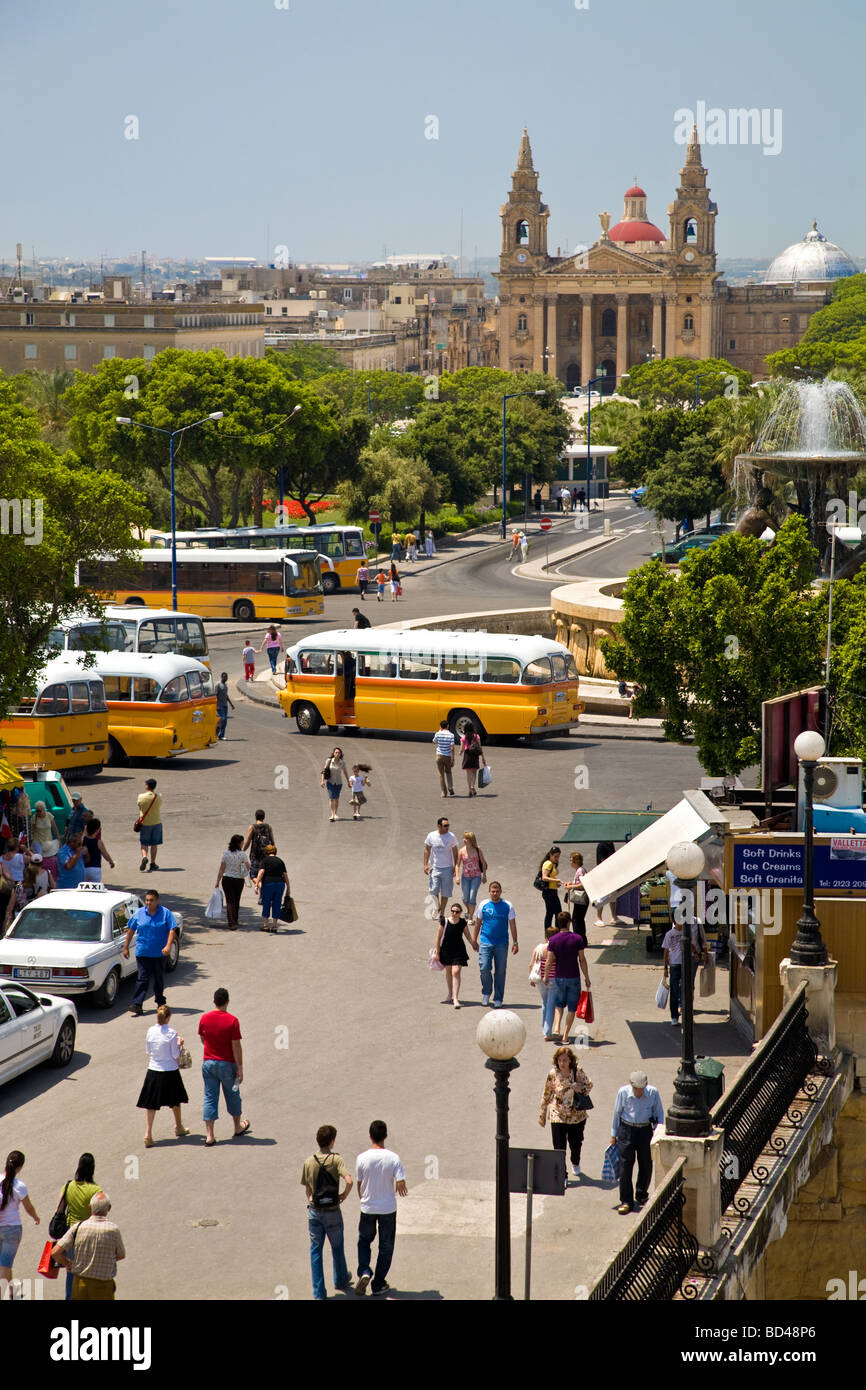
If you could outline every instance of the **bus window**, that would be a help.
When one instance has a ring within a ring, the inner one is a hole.
[[[300,669],[304,674],[327,675],[334,675],[334,652],[310,650],[300,653]]]
[[[90,703],[88,683],[85,681],[80,682],[74,682],[70,684],[70,705],[72,713],[82,713],[89,712],[90,708]]]
[[[47,645],[50,651],[61,651],[65,650],[66,642],[66,634],[62,626],[51,630],[49,634]]]
[[[315,540],[315,544],[309,547],[315,549],[318,553],[327,555],[331,559],[341,559],[344,555],[341,532],[335,530],[319,532],[319,528],[310,528]],[[308,536],[308,545],[311,540]]]
[[[207,644],[202,622],[197,619],[177,620],[177,638],[176,649],[179,654],[199,659],[207,654]]]
[[[188,683],[191,699],[200,699],[202,694],[201,683],[198,672],[192,671],[187,671],[186,677]]]
[[[309,593],[318,591],[320,582],[315,562],[311,560],[293,561],[299,571],[296,579],[289,566],[286,570],[286,576],[288,583],[288,592],[294,592]]]
[[[69,696],[68,687],[64,684],[57,684],[48,687],[43,691],[36,703],[34,712],[37,714],[48,715],[64,714],[69,713]]]
[[[138,632],[138,652],[175,652],[175,645],[174,624],[168,620],[162,621],[150,620],[141,623]]]
[[[441,675],[442,680],[463,681],[477,681],[481,680],[480,657],[467,658],[463,657],[453,657],[446,654],[442,656]]]
[[[92,681],[89,682],[91,711],[96,712],[105,712],[107,708],[103,686],[102,682]]]
[[[184,701],[189,698],[188,690],[185,676],[181,675],[168,682],[163,688],[161,694],[161,700],[164,702],[173,702]]]
[[[377,678],[392,678],[396,676],[397,667],[394,653],[383,652],[359,652],[358,661],[358,675]]]
[[[567,679],[575,681],[579,681],[579,674],[573,657],[569,654],[566,659],[567,671]]]
[[[256,571],[256,591],[268,593],[283,593],[283,583],[282,564]]]
[[[417,652],[401,653],[400,662],[400,674],[402,679],[425,680],[438,679],[438,657],[429,653]]]
[[[568,679],[568,666],[565,656],[553,655],[550,658],[552,665],[554,681],[562,681]]]
[[[347,556],[359,558],[364,556],[365,552],[363,538],[360,533],[347,533],[345,536],[345,548]]]
[[[214,688],[212,675],[209,670],[204,670],[199,673],[200,682],[203,696],[214,695]]]
[[[132,678],[127,676],[109,675],[105,674],[103,678],[106,700],[114,702],[119,701],[132,701]]]
[[[485,664],[484,681],[488,683],[500,683],[509,684],[520,683],[520,665],[516,660],[508,658],[486,657]]]
[[[552,676],[550,660],[548,657],[541,657],[527,664],[523,672],[522,683],[532,685],[538,685],[550,683]]]
[[[159,696],[159,683],[152,678],[142,677],[136,677],[135,682],[135,700],[141,702],[156,702]]]

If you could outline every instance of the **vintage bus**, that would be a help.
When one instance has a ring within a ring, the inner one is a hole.
[[[50,633],[49,647],[57,653],[87,651],[168,652],[193,657],[210,667],[208,644],[202,620],[198,615],[161,608],[146,608],[132,604],[106,607],[104,617],[84,614],[64,620]]]
[[[169,653],[139,654],[108,652],[93,655],[97,670],[104,686],[108,715],[108,762],[121,764],[131,757],[164,758],[209,748],[216,743],[216,702],[211,675],[207,667],[191,658]]]
[[[97,668],[83,668],[74,661],[59,659],[48,662],[31,684],[30,689],[7,719],[0,721],[0,736],[6,757],[17,769],[71,771],[92,774],[100,772],[108,756],[109,720],[103,681]]]
[[[290,618],[321,614],[324,610],[322,581],[318,557],[314,551],[271,550],[266,554],[248,549],[179,549],[177,561],[177,585],[186,605],[203,618],[233,618],[244,622],[256,620],[281,623]],[[171,550],[151,547],[138,552],[138,563],[132,566],[108,559],[80,567],[79,582],[113,604],[169,607],[171,603]]]
[[[309,635],[287,650],[285,687],[278,697],[285,716],[294,718],[299,732],[314,735],[321,726],[434,732],[444,718],[456,736],[474,726],[483,740],[487,735],[535,738],[567,733],[576,725],[583,706],[579,700],[579,677],[573,658],[564,646],[542,637],[477,632],[376,628],[329,631]]]
[[[362,530],[359,526],[329,524],[325,523],[314,527],[290,525],[258,528],[204,528],[176,533],[178,547],[215,549],[228,547],[239,548],[266,549],[280,548],[315,550],[320,556],[323,588],[326,594],[357,588],[356,575],[358,567],[367,553]],[[154,533],[151,537],[152,547],[171,546],[171,533]]]

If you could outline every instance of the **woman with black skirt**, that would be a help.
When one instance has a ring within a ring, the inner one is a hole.
[[[588,896],[581,883],[584,872],[583,863],[583,855],[579,852],[571,852],[570,861],[573,873],[573,877],[566,890],[567,900],[571,907],[571,916],[572,930],[584,938],[584,945],[588,944],[586,936],[585,919],[589,904]]]
[[[558,868],[561,851],[556,846],[548,851],[539,868],[543,898],[545,906],[544,930],[563,908],[558,893],[560,882],[558,875]]]
[[[440,963],[445,968],[448,997],[443,1002],[450,1002],[456,1010],[460,1008],[459,995],[462,967],[468,965],[468,956],[463,937],[471,945],[471,939],[467,922],[458,903],[451,907],[447,921],[444,916],[440,916],[435,948]]]
[[[171,1009],[164,1004],[157,1009],[157,1023],[148,1030],[146,1037],[149,1065],[136,1107],[146,1109],[145,1147],[153,1147],[152,1128],[156,1112],[165,1105],[171,1109],[175,1120],[175,1136],[182,1137],[189,1134],[190,1130],[182,1125],[181,1105],[188,1102],[188,1096],[179,1073],[179,1058],[183,1040],[169,1024]]]

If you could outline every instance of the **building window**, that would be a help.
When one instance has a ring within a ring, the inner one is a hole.
[[[616,314],[613,309],[607,308],[602,312],[601,327],[601,334],[604,338],[616,335]]]
[[[515,234],[516,245],[521,246],[527,246],[529,243],[529,222],[522,218],[516,225]]]
[[[112,345],[108,345],[103,348],[103,358],[106,360],[115,358],[116,354],[116,347]]]
[[[693,216],[685,220],[684,229],[684,240],[685,244],[696,244],[698,240],[698,225],[697,221]]]
[[[526,298],[523,294],[519,296],[519,301],[521,304],[526,302]]]
[[[77,346],[73,345],[64,345],[64,358],[68,361],[73,361],[77,359]]]
[[[35,316],[33,312],[28,311],[24,311],[21,313],[20,320],[21,326],[33,326],[35,322]]]
[[[36,344],[25,344],[24,349],[24,356],[25,360],[33,360],[37,359],[38,353]]]
[[[342,293],[342,297],[344,302],[348,302],[352,300],[353,296],[353,292],[352,288],[344,288]]]
[[[145,361],[152,361],[156,354],[156,348],[152,345],[145,344],[143,350],[143,357]]]
[[[517,321],[517,331],[522,332],[527,331],[528,323],[527,314],[519,314]]]
[[[781,326],[784,328],[790,328],[790,315],[783,315],[781,318]]]
[[[266,316],[271,315],[272,315],[272,310],[271,306],[266,306],[265,310]]]
[[[685,298],[685,302],[687,303],[691,303],[692,301],[692,296],[690,295],[686,295]]]
[[[63,313],[62,312],[60,322],[61,326],[75,326],[75,314],[67,311]]]
[[[104,327],[109,328],[115,328],[115,315],[112,313],[106,313],[104,316]]]
[[[684,331],[694,331],[694,317],[690,314],[686,314],[684,320]]]
[[[144,321],[143,326],[146,328],[155,328],[155,315],[146,313],[144,316]]]
[[[395,296],[393,302],[396,306],[402,303],[402,296]]]
[[[736,339],[729,339],[729,350],[736,350]]]
[[[648,321],[646,315],[639,315],[638,322],[638,335],[645,338],[648,334]]]

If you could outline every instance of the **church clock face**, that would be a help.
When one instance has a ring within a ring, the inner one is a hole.
[[[527,258],[526,253],[521,251],[522,252],[517,253],[516,260],[521,264],[525,262]]]
[[[691,250],[686,250],[684,253],[684,260],[688,262],[692,262],[695,258],[695,253]]]

